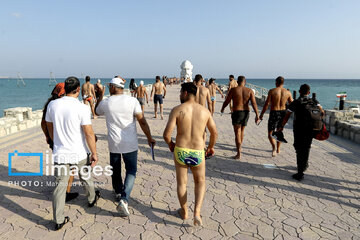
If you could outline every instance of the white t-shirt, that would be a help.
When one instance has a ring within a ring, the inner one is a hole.
[[[95,112],[99,115],[105,115],[108,132],[108,141],[109,151],[112,153],[127,153],[132,152],[138,150],[138,143],[137,134],[135,114],[136,115],[143,112],[137,99],[133,97],[126,95],[121,94],[119,95],[114,95],[100,102]]]
[[[86,159],[89,151],[86,142],[85,136],[82,129],[82,125],[91,125],[91,117],[89,109],[86,105],[82,104],[77,98],[64,96],[64,97],[52,101],[48,104],[45,120],[53,123],[54,143],[53,154],[53,160],[57,163],[76,164],[80,161]]]

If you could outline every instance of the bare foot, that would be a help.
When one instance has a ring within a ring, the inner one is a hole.
[[[162,121],[164,119],[162,115],[161,118]]]
[[[280,153],[281,152],[280,149],[276,149],[278,150],[275,152]]]
[[[156,119],[158,117],[156,116],[152,117]]]
[[[272,157],[275,157],[276,155],[276,151],[274,149],[272,152]]]
[[[238,154],[234,156],[233,159],[241,159],[241,154]]]
[[[179,209],[178,212],[181,218],[181,219],[185,220],[188,219],[188,215],[187,211],[183,210],[184,209]]]
[[[194,226],[202,226],[202,220],[200,216],[195,216],[194,219]]]

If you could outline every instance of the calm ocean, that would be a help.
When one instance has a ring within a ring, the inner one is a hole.
[[[24,79],[26,86],[21,85],[17,86],[17,79],[0,79],[0,117],[3,116],[3,110],[7,108],[16,107],[32,107],[33,110],[42,109],[54,86],[49,86],[49,79],[42,79],[29,78]],[[323,79],[292,79],[288,80],[285,80],[285,88],[291,89],[291,91],[299,89],[300,85],[306,83],[310,85],[311,91],[317,93],[317,98],[325,109],[333,109],[337,104],[336,93],[346,91],[348,96],[347,100],[360,100],[360,80],[336,79],[329,80]],[[270,89],[275,86],[275,79],[247,79],[247,82],[259,86]],[[143,80],[146,84],[150,84],[154,82],[154,78],[143,78],[141,79],[134,79],[138,85],[140,80]],[[217,79],[216,84],[228,84],[228,79]],[[103,84],[111,80],[108,78],[101,78]],[[58,83],[65,80],[60,78],[56,80]],[[93,78],[91,83],[95,83],[97,78]],[[84,79],[81,79],[81,83],[83,83]],[[130,83],[128,78],[127,85]],[[108,88],[105,93],[108,94]]]

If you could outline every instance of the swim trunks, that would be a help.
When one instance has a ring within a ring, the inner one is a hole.
[[[154,104],[158,104],[156,103],[159,102],[159,104],[163,104],[163,97],[160,93],[160,95],[156,94],[154,96]]]
[[[235,125],[239,125],[246,126],[249,118],[249,110],[237,110],[239,111],[234,111],[231,116],[232,118],[232,124]]]
[[[216,96],[212,97],[211,96],[211,101],[215,101],[216,100]]]
[[[272,110],[274,111],[270,111],[270,114],[268,122],[268,131],[274,131],[274,130],[282,127],[282,123],[284,118],[286,114],[286,110],[282,110],[276,111]]]
[[[201,164],[201,163],[205,157],[205,151],[203,150],[195,150],[186,148],[182,148],[175,146],[174,150],[174,154],[176,161],[180,164],[185,166],[185,165],[193,167],[195,167]]]
[[[141,106],[145,105],[145,98],[137,98],[137,99],[139,102]]]
[[[83,98],[83,100],[90,101],[92,100],[92,96],[86,95],[84,95]]]

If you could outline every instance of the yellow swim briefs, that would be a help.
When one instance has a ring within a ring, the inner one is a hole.
[[[205,151],[203,150],[195,150],[186,148],[182,148],[175,146],[174,152],[175,158],[178,163],[182,165],[193,166],[198,166],[202,162],[205,157]]]

